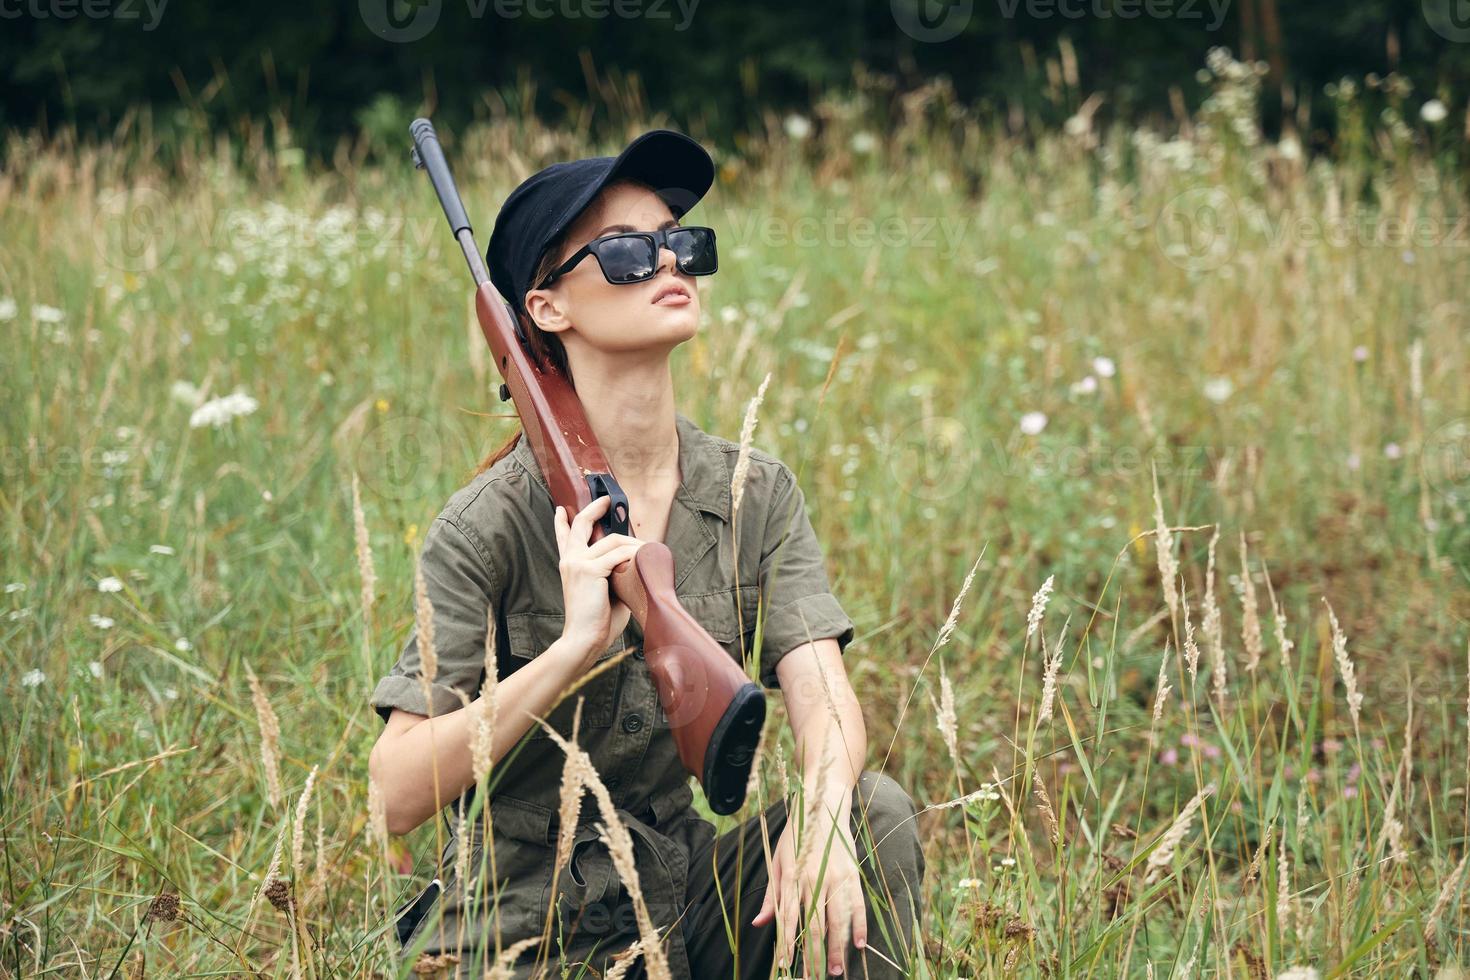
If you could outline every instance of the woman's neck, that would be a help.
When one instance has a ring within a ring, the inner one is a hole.
[[[647,361],[598,370],[603,364],[579,364],[573,367],[577,393],[586,411],[590,427],[620,484],[639,493],[652,493],[677,486],[682,480],[679,464],[679,447],[672,380],[666,356],[655,364]]]

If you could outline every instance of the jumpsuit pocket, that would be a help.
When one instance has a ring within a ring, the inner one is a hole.
[[[754,585],[743,585],[738,587],[731,586],[711,591],[680,596],[681,604],[705,630],[733,656],[738,659],[742,651],[742,637],[747,651],[753,641],[758,598],[758,587]]]
[[[601,840],[594,837],[574,844],[566,866],[555,875],[556,907],[565,922],[579,921],[578,931],[597,930],[601,922],[609,917],[611,910],[606,903],[610,885],[614,876],[609,853]]]
[[[552,708],[546,716],[547,722],[563,737],[570,738],[573,717],[578,697],[584,697],[581,719],[583,728],[604,729],[610,727],[615,716],[621,680],[621,671],[615,668],[603,672],[580,686]],[[531,611],[506,615],[506,624],[510,652],[518,667],[540,655],[561,637],[564,619],[560,613]],[[527,732],[527,738],[534,740],[549,740],[549,734],[534,720]],[[598,656],[600,661],[623,649],[623,641],[620,637]]]

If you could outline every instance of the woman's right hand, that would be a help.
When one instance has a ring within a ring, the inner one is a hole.
[[[629,535],[608,534],[588,545],[593,525],[609,508],[611,497],[601,496],[582,510],[568,523],[565,507],[556,506],[554,524],[560,558],[559,562],[565,612],[562,637],[590,658],[608,647],[626,628],[631,612],[626,604],[612,596],[608,579],[614,569],[632,556],[645,543]]]

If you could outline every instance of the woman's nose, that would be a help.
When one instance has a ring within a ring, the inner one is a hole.
[[[671,273],[677,272],[677,255],[673,250],[666,246],[662,246],[659,250],[659,258],[658,263],[659,271],[667,267]]]

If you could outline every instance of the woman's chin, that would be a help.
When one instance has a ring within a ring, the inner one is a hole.
[[[699,316],[699,307],[693,303],[688,303],[681,306],[656,307],[655,316],[651,319],[659,325],[660,331],[677,332],[685,335],[680,339],[686,339],[697,331]]]

